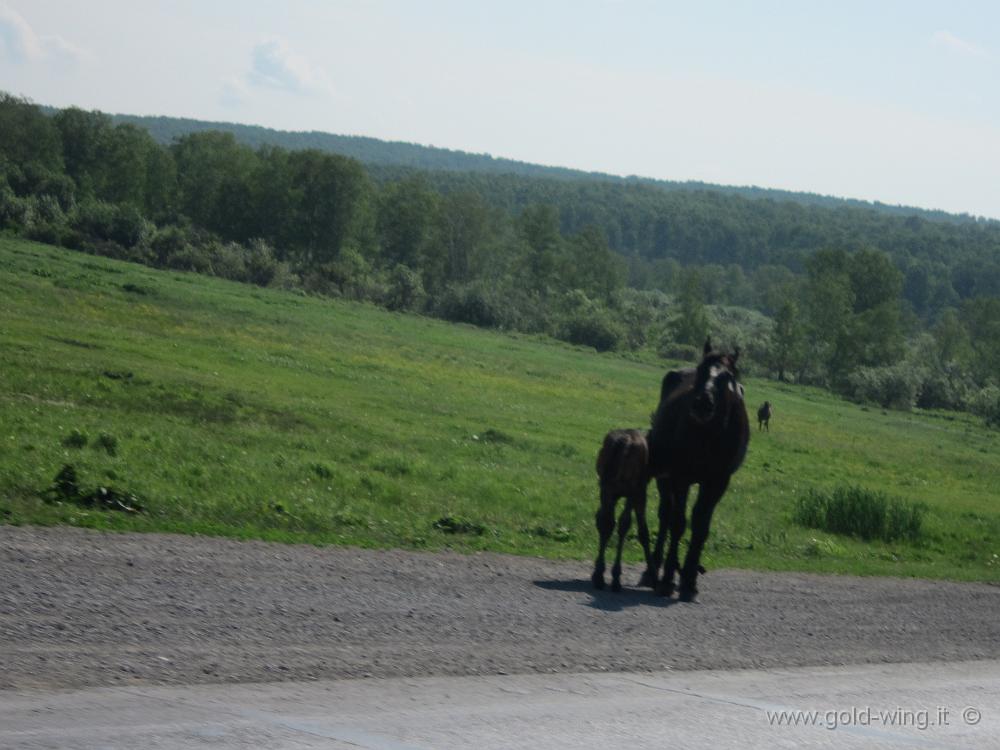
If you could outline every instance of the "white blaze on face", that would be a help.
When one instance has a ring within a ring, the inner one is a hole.
[[[714,384],[715,379],[724,372],[727,371],[722,366],[717,364],[718,365],[714,365],[710,368],[708,380],[706,384],[706,391],[710,385],[710,384]]]

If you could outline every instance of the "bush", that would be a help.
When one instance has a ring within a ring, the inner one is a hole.
[[[615,310],[624,330],[624,346],[631,350],[637,350],[646,346],[654,330],[665,325],[670,304],[667,296],[657,291],[641,291],[634,289],[622,289],[615,293],[611,306]]]
[[[1000,387],[994,385],[990,385],[982,389],[970,399],[970,407],[973,412],[983,418],[988,426],[996,427],[1000,427]]]
[[[731,350],[740,347],[739,369],[743,375],[753,375],[767,371],[771,352],[771,341],[774,325],[770,318],[757,311],[740,307],[715,305],[708,307],[711,337],[716,346]],[[698,355],[700,359],[701,350],[699,346]]]
[[[578,345],[590,346],[600,352],[613,350],[619,347],[621,343],[625,338],[625,331],[622,325],[612,319],[607,311],[593,309],[585,311],[562,320],[557,327],[556,338]]]
[[[89,200],[77,205],[70,218],[70,226],[91,240],[111,241],[126,248],[132,248],[149,239],[153,232],[154,226],[144,219],[140,212],[133,206],[128,204],[119,205],[93,200]]]
[[[448,286],[437,302],[436,311],[440,317],[453,322],[462,322],[486,328],[497,328],[514,327],[515,316],[503,296],[484,282],[473,282],[468,284]]]
[[[797,499],[793,519],[801,525],[838,534],[858,536],[865,540],[878,539],[885,541],[900,539],[914,540],[919,537],[926,509],[924,505],[891,497],[884,493],[859,487],[837,487],[831,494],[812,490]]]
[[[390,273],[389,282],[385,304],[390,310],[418,310],[422,309],[427,297],[420,275],[415,271],[404,265],[400,264],[394,267]]]
[[[53,245],[60,245],[64,236],[68,230],[66,217],[57,199],[50,195],[39,195],[26,198],[27,206],[24,215],[25,219],[22,231],[26,238]]]
[[[664,359],[695,363],[699,362],[702,356],[702,348],[684,344],[680,344],[666,339],[662,341],[657,352],[658,356]]]
[[[360,250],[348,244],[341,249],[336,258],[331,262],[311,266],[302,269],[302,285],[311,292],[342,297],[355,300],[372,300],[384,298],[385,292],[373,276],[370,265]]]
[[[956,374],[945,372],[929,372],[921,383],[917,400],[917,407],[928,409],[939,408],[943,409],[962,410],[966,408],[972,387],[968,379],[960,374]]]
[[[279,272],[279,263],[272,249],[264,239],[254,239],[249,242],[244,254],[246,278],[248,282],[261,286],[267,286],[273,283]]]
[[[884,408],[892,408],[907,411],[915,405],[922,380],[923,373],[907,364],[903,363],[886,367],[861,367],[848,376],[848,391],[850,396],[859,402],[876,404]]]
[[[26,200],[18,197],[10,187],[5,185],[0,185],[0,228],[10,228],[19,229],[25,224],[28,205]]]
[[[211,273],[216,276],[230,280],[243,282],[247,280],[247,267],[245,261],[245,250],[240,244],[231,242],[224,244],[216,241],[209,244],[207,248]]]
[[[210,248],[199,247],[190,241],[187,232],[178,227],[168,227],[159,231],[153,236],[150,245],[156,264],[161,267],[205,273],[210,271],[212,267],[212,254]]]

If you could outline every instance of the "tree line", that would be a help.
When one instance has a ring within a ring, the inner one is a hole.
[[[964,408],[988,413],[1000,400],[996,373],[1000,358],[1000,223],[903,217],[850,206],[836,208],[756,199],[704,190],[666,190],[636,181],[575,180],[380,166],[319,150],[244,145],[231,133],[207,130],[184,135],[164,146],[141,127],[75,108],[48,113],[26,100],[4,94],[0,96],[0,228],[53,244],[162,267],[197,271],[255,284],[293,287],[495,328],[543,333],[600,350],[649,351],[672,357],[691,356],[706,333],[744,345],[751,370],[783,379],[824,385],[857,398],[889,405]]]

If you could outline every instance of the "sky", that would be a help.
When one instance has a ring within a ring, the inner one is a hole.
[[[530,0],[176,0],[168,3],[139,0],[0,0],[0,89],[44,104],[134,114],[177,116],[398,140],[532,162],[616,174],[795,190],[1000,218],[1000,2],[865,0],[814,1]]]

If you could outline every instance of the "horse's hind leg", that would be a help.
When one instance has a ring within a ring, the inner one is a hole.
[[[618,542],[615,560],[612,570],[612,583],[611,587],[612,591],[621,591],[621,560],[624,543],[626,536],[631,524],[631,517],[633,506],[632,498],[630,496],[626,498],[623,510],[618,521]]]
[[[601,492],[600,506],[595,516],[596,527],[599,533],[599,549],[592,577],[592,583],[595,589],[604,589],[605,554],[606,548],[614,528],[614,511],[617,498],[608,491],[602,487]]]

